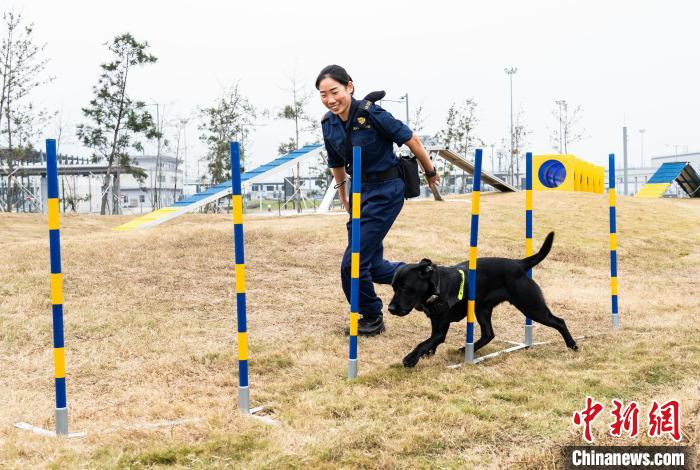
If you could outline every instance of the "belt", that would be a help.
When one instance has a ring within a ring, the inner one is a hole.
[[[362,183],[368,183],[381,182],[400,177],[401,175],[397,165],[382,172],[378,172],[362,173]]]

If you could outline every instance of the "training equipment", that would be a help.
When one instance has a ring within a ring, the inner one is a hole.
[[[238,345],[237,350],[239,370],[239,407],[242,413],[250,415],[250,408],[248,374],[248,343],[247,330],[246,307],[245,269],[244,252],[243,211],[240,164],[240,147],[238,142],[230,142],[231,171],[232,177],[230,182],[232,198],[234,231],[235,267],[235,283],[237,314]]]
[[[661,165],[658,169],[641,189],[636,193],[635,197],[657,198],[662,197],[666,191],[674,181],[691,197],[700,197],[700,177],[690,163],[684,162],[668,162]]]
[[[348,379],[353,379],[357,377],[358,322],[359,320],[359,282],[360,260],[360,227],[361,205],[361,147],[353,146],[353,174],[356,176],[351,179],[352,187],[352,211],[351,234],[351,274],[350,317]]]
[[[604,193],[604,168],[584,161],[573,155],[540,155],[533,157],[532,165],[533,181],[532,189],[540,191],[568,191]]]
[[[56,143],[55,139],[47,139],[46,143],[47,157],[48,209],[48,220],[50,251],[51,283],[51,294],[53,325],[54,366],[55,374],[56,416],[56,434],[68,435],[68,423],[66,389],[65,360],[63,316],[63,281],[61,269],[60,234],[59,203]]]
[[[55,387],[55,401],[56,405],[55,414],[55,433],[31,425],[27,423],[16,423],[15,427],[46,435],[58,435],[70,437],[80,437],[86,435],[82,433],[68,433],[68,418],[67,403],[63,308],[63,282],[61,266],[60,233],[58,171],[56,144],[56,139],[46,139],[46,152],[48,197],[47,201],[50,257],[51,289],[51,295],[53,326],[53,340]]]
[[[526,199],[526,220],[525,243],[525,251],[526,257],[533,255],[533,225],[532,212],[533,208],[532,191],[532,152],[526,152],[526,181],[525,185]],[[524,344],[527,346],[531,346],[533,341],[532,330],[533,326],[532,319],[526,316],[525,325],[525,333]],[[528,278],[532,278],[532,269],[530,269],[527,274]]]
[[[194,211],[207,204],[218,200],[231,194],[232,181],[226,181],[201,192],[188,197],[169,206],[144,215],[117,227],[113,230],[125,231],[149,228],[156,226],[186,213]],[[318,157],[324,148],[319,144],[305,146],[286,155],[280,157],[266,164],[253,169],[242,174],[241,179],[242,187],[247,187],[274,174],[285,171],[303,161]]]
[[[265,416],[254,416],[257,412],[262,411],[263,407],[250,408],[248,369],[248,344],[245,265],[244,248],[243,209],[240,163],[240,144],[236,142],[230,142],[231,174],[230,188],[233,209],[234,237],[236,307],[237,319],[237,349],[239,380],[239,409],[243,414],[251,416],[268,424],[277,424],[272,418]]]
[[[609,154],[609,205],[610,239],[610,253],[611,275],[611,290],[612,312],[612,325],[613,329],[619,329],[618,302],[618,290],[617,267],[616,208],[615,166],[615,158],[614,154]]]
[[[469,174],[476,175],[475,165],[468,161],[465,157],[450,150],[436,147],[428,147],[427,150],[432,160],[439,157],[461,169]],[[495,189],[502,192],[517,192],[516,188],[497,177],[483,170],[483,165],[479,174],[482,182],[491,186]]]
[[[476,149],[475,154],[473,180],[471,212],[470,246],[469,251],[468,280],[467,326],[466,333],[466,341],[464,363],[475,363],[474,352],[474,332],[475,310],[476,280],[478,233],[479,210],[480,204],[481,178],[482,156],[482,149]]]

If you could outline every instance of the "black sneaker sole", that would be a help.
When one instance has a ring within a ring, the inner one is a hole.
[[[386,327],[383,325],[375,331],[368,333],[360,333],[358,330],[358,336],[367,337],[371,337],[376,336],[380,334],[385,331]],[[349,329],[345,329],[345,336],[350,336]]]

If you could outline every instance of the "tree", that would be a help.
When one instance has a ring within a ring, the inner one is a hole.
[[[583,116],[583,108],[581,104],[572,109],[574,110],[569,110],[569,104],[564,100],[559,100],[555,102],[557,106],[550,112],[557,122],[558,128],[552,131],[551,136],[551,141],[554,149],[564,154],[568,154],[568,145],[578,142],[584,139],[585,129],[578,129],[579,124]]]
[[[199,127],[201,133],[199,139],[207,145],[207,162],[212,185],[229,180],[231,168],[230,164],[229,141],[238,141],[241,145],[241,165],[245,168],[246,149],[250,130],[257,113],[255,108],[246,97],[241,94],[237,83],[230,88],[225,90],[214,106],[202,109],[200,113],[204,121]]]
[[[127,93],[128,78],[134,68],[157,62],[157,58],[148,52],[148,42],[139,43],[131,34],[127,33],[116,37],[110,42],[105,44],[113,56],[113,61],[100,65],[101,73],[97,85],[93,87],[94,96],[87,107],[81,109],[88,122],[77,126],[77,136],[86,147],[91,148],[93,161],[105,160],[107,168],[102,187],[101,215],[107,214],[109,199],[109,189],[112,188],[112,213],[119,213],[118,191],[119,169],[124,169],[142,183],[146,176],[145,172],[132,166],[133,161],[129,154],[130,150],[143,151],[139,135],[148,139],[158,138],[159,134],[151,114],[145,109],[146,105],[143,101],[134,101]]]
[[[513,132],[513,149],[515,164],[514,172],[519,177],[521,173],[521,165],[520,161],[524,156],[522,150],[527,146],[527,136],[532,132],[524,125],[524,110],[521,108],[514,117]]]
[[[311,94],[303,92],[304,87],[300,86],[296,77],[292,76],[289,80],[290,86],[286,91],[291,95],[292,103],[286,105],[277,115],[278,119],[293,120],[295,125],[295,135],[286,142],[283,142],[279,147],[281,155],[300,148],[300,135],[303,133],[317,133],[320,129],[320,124],[318,120],[312,117],[306,112],[305,108],[311,100]],[[320,136],[315,135],[314,142],[320,142]]]
[[[483,142],[475,134],[475,128],[478,122],[476,115],[477,102],[470,97],[458,105],[454,102],[448,110],[445,126],[436,136],[438,140],[448,149],[452,150],[456,153],[463,155],[467,161],[472,160],[471,153],[474,147]],[[442,178],[442,184],[448,184],[450,176],[453,170],[453,166],[447,162],[444,167]],[[462,175],[462,192],[464,192],[466,184],[466,175],[463,170]]]
[[[2,87],[0,91],[0,131],[5,140],[6,149],[0,155],[0,162],[4,161],[8,171],[6,200],[5,209],[11,211],[14,202],[16,190],[12,175],[17,162],[30,153],[33,148],[32,142],[36,134],[36,128],[45,126],[52,114],[43,109],[35,109],[33,103],[27,101],[35,89],[53,80],[53,77],[47,77],[44,73],[48,60],[42,56],[47,43],[36,45],[33,35],[34,27],[33,23],[25,24],[22,15],[11,11],[4,13],[2,19],[7,32],[0,45],[0,81]]]

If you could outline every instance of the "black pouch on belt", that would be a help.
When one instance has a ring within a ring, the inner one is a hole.
[[[405,185],[405,198],[407,199],[416,197],[420,195],[420,177],[418,171],[418,165],[417,158],[412,155],[408,156],[404,156],[400,157],[400,169]]]

